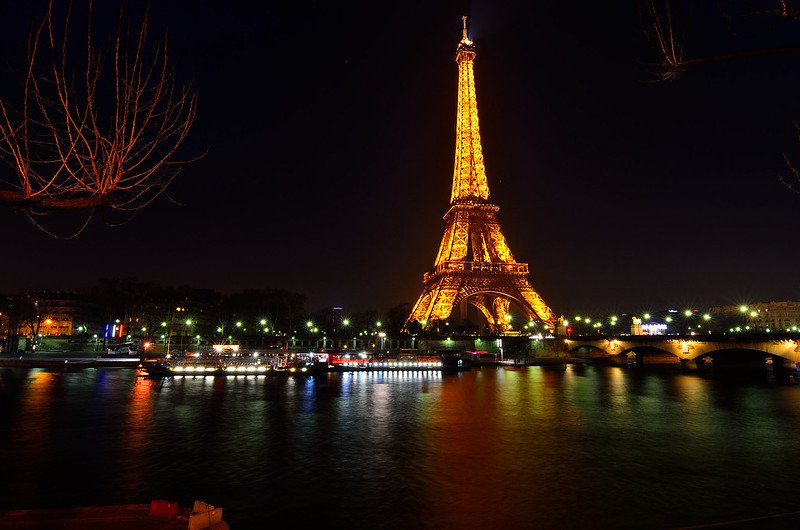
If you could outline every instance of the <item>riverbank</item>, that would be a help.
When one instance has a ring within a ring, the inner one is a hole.
[[[580,359],[562,357],[545,357],[535,358],[530,358],[497,360],[479,361],[472,361],[472,367],[511,367],[534,366],[542,366],[572,364],[583,363],[587,361]]]
[[[66,368],[73,369],[93,367],[122,367],[137,368],[141,362],[139,357],[92,352],[44,352],[42,353],[30,353],[13,355],[5,354],[0,355],[0,367],[50,368]]]
[[[116,367],[139,368],[142,360],[138,357],[92,352],[50,352],[44,353],[14,355],[0,354],[0,367],[51,368],[78,369],[96,367]],[[472,362],[474,367],[499,367],[548,366],[572,364],[587,364],[587,359],[567,357],[532,357],[530,358]]]

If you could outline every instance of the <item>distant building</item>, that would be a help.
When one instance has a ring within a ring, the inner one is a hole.
[[[342,307],[336,306],[332,308],[332,321],[333,329],[342,329],[343,322],[344,320],[343,315],[343,311]]]
[[[719,306],[710,308],[709,312],[715,319],[726,323],[730,326],[738,325],[745,326],[754,331],[778,331],[795,330],[800,326],[800,302],[794,301],[773,301],[739,306]]]
[[[38,320],[28,319],[24,324],[21,330],[22,335],[29,336],[35,333],[44,336],[62,336],[71,335],[79,327],[84,327],[93,322],[96,318],[89,304],[82,295],[70,292],[39,292],[29,293],[28,297],[35,305],[39,309]],[[32,328],[38,324],[38,330]]]

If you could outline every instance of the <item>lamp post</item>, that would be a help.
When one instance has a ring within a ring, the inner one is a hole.
[[[346,348],[347,342],[346,336],[347,338],[349,331],[348,329],[347,329],[350,323],[349,319],[345,318],[342,321],[342,337],[346,339],[344,343]],[[355,338],[353,340],[353,350],[356,347]]]
[[[185,334],[187,338],[187,346],[189,345],[188,336],[191,330],[190,327],[192,324],[192,320],[188,318],[185,322],[184,333],[181,337],[181,350],[183,350],[183,338]]]
[[[161,323],[162,330],[165,331],[166,335],[165,348],[165,353],[168,354],[170,353],[170,339],[171,335],[166,321],[165,321]],[[171,328],[171,323],[170,326]]]

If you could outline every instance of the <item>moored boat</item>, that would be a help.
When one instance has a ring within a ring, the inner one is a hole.
[[[468,370],[469,364],[459,353],[444,353],[440,352],[428,353],[377,354],[370,352],[335,351],[331,352],[316,353],[320,357],[318,362],[323,365],[327,365],[327,370],[333,372],[380,371],[442,371],[446,372]]]
[[[314,363],[308,359],[294,354],[270,355],[251,354],[233,355],[207,352],[176,356],[169,356],[158,359],[145,359],[141,365],[143,374],[150,377],[187,377],[222,376],[226,377],[237,376],[301,375],[313,373]]]
[[[80,507],[72,508],[7,510],[0,512],[0,528],[11,530],[32,530],[67,529],[98,530],[112,528],[119,530],[165,529],[214,530],[228,530],[229,526],[222,518],[222,508],[196,500],[191,508],[172,501],[154,500],[149,504],[136,504]]]
[[[221,355],[195,354],[152,360],[145,360],[142,364],[142,370],[145,375],[152,377],[259,376],[292,375],[309,375],[330,372],[366,372],[385,371],[392,372],[407,371],[420,372],[429,371],[456,372],[470,370],[472,366],[471,360],[457,351],[442,351],[431,353],[378,354],[364,351],[343,351],[339,350],[302,353],[289,353],[260,355],[256,353],[240,355]]]

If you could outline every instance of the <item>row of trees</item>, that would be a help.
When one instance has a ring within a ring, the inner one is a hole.
[[[398,335],[410,308],[409,304],[400,304],[384,313],[374,310],[352,313],[338,313],[331,308],[308,311],[306,295],[282,289],[249,289],[229,294],[183,286],[169,287],[132,278],[105,278],[84,292],[66,293],[32,292],[0,296],[0,335],[7,338],[6,351],[16,351],[19,336],[29,337],[28,350],[33,347],[40,332],[49,332],[46,323],[67,318],[71,321],[72,334],[88,339],[94,336],[107,336],[106,326],[120,325],[138,339],[158,342],[162,335],[185,337],[201,335],[205,341],[222,340],[229,336],[239,339],[258,337],[286,337],[345,336],[375,333],[379,330],[391,335]]]

